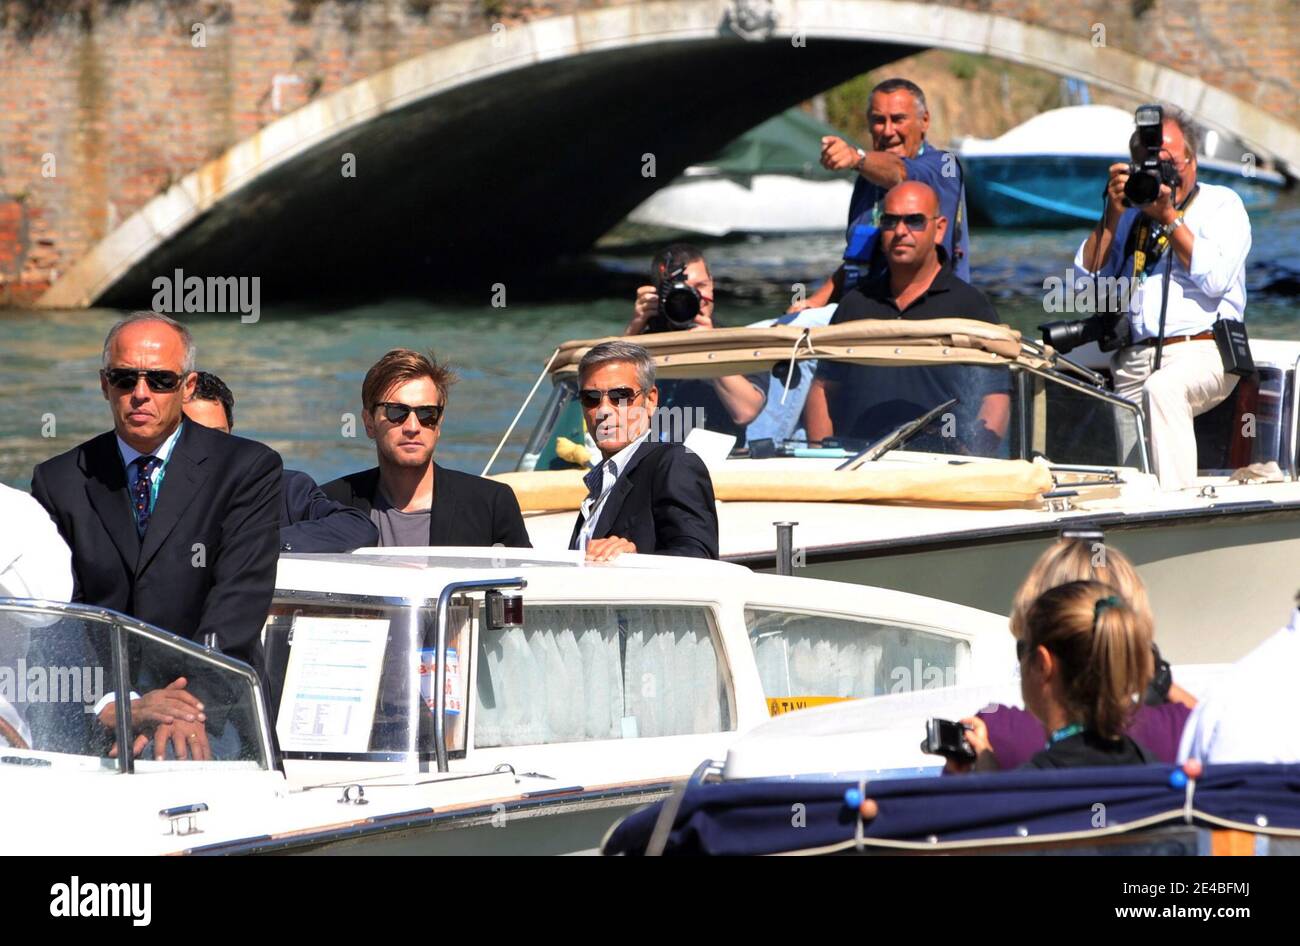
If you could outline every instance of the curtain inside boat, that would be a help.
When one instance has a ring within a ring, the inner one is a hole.
[[[957,638],[917,628],[823,614],[746,608],[746,622],[766,697],[819,697],[860,698],[954,685],[967,666],[970,645]]]
[[[522,745],[719,732],[730,728],[730,711],[706,608],[661,606],[527,606],[523,629],[481,630],[473,743],[480,747]]]

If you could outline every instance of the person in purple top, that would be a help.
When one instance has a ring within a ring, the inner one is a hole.
[[[1015,769],[1025,764],[1047,744],[1048,736],[1043,725],[1026,710],[998,704],[988,707],[975,715],[985,723],[999,770]],[[1127,734],[1162,762],[1175,763],[1184,725],[1191,714],[1191,709],[1182,703],[1168,702],[1157,705],[1142,705],[1135,713]]]
[[[1135,610],[1153,621],[1145,588],[1133,565],[1118,549],[1107,545],[1098,537],[1061,539],[1040,556],[1016,594],[1010,614],[1011,630],[1018,640],[1025,638],[1025,617],[1031,605],[1044,591],[1073,581],[1094,580],[1114,588]],[[1144,747],[1153,757],[1165,762],[1175,763],[1182,731],[1197,700],[1173,681],[1168,666],[1155,648],[1156,673],[1127,729],[1127,735]],[[994,704],[974,715],[985,726],[998,770],[1015,769],[1025,764],[1046,746],[1049,738],[1042,724],[1025,709]]]

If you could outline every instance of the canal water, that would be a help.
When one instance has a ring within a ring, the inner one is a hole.
[[[457,300],[385,299],[379,290],[373,303],[340,307],[320,304],[264,308],[257,323],[242,324],[237,316],[189,317],[199,352],[199,367],[219,374],[235,392],[235,433],[265,442],[280,452],[287,467],[305,470],[320,482],[374,464],[373,449],[359,421],[360,384],[368,366],[393,346],[433,349],[456,366],[462,379],[452,392],[438,451],[440,463],[479,473],[556,345],[566,340],[619,333],[630,315],[632,293],[648,266],[650,251],[597,253],[576,268],[563,297],[543,297],[528,286],[505,286],[505,306],[493,307],[493,286],[471,287]],[[110,427],[108,408],[98,389],[97,373],[103,336],[120,313],[104,309],[72,312],[0,311],[0,482],[26,489],[35,464]],[[718,322],[739,325],[783,312],[796,282],[812,288],[833,270],[842,245],[836,235],[727,242],[705,247],[718,284]],[[972,236],[973,281],[993,298],[1003,319],[1036,338],[1036,324],[1063,316],[1044,312],[1044,278],[1063,273],[1084,233],[1077,231],[975,231]],[[1254,245],[1248,263],[1248,322],[1253,337],[1300,339],[1300,206],[1291,205],[1254,219]],[[492,471],[513,467],[542,398],[539,394]],[[345,435],[348,414],[357,415],[355,436]]]

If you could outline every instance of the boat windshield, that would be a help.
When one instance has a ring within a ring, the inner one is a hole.
[[[282,755],[287,759],[350,759],[392,761],[426,758],[435,753],[433,718],[437,614],[434,606],[370,596],[352,603],[345,596],[278,591],[264,629],[266,658],[271,685],[271,710]],[[453,603],[448,610],[444,728],[447,752],[462,754],[465,748],[464,708],[468,633],[472,605]]]
[[[661,369],[657,384],[660,400],[652,423],[656,439],[690,443],[693,433],[701,429],[717,436],[703,438],[727,446],[732,458],[764,458],[776,456],[849,458],[945,401],[952,404],[906,438],[903,449],[974,457],[1005,458],[1019,455],[1013,376],[1006,365],[874,366],[824,364],[820,370],[816,361],[803,360],[748,374],[675,377]],[[522,470],[554,470],[584,466],[596,451],[586,429],[574,379],[558,378],[516,468]],[[805,408],[814,377],[824,378],[832,434],[820,440],[810,440],[805,421]],[[745,424],[732,415],[721,387],[755,388],[763,400],[762,410]]]
[[[1072,375],[1019,363],[890,365],[803,359],[744,374],[725,375],[720,367],[709,373],[699,365],[662,367],[658,370],[659,404],[652,424],[655,436],[735,459],[764,459],[776,457],[851,459],[939,405],[954,402],[889,449],[967,458],[1028,459],[1043,457],[1052,464],[1150,470],[1139,406]],[[516,467],[519,471],[572,469],[588,466],[598,452],[587,431],[572,374],[557,375],[550,394]],[[765,406],[744,425],[730,415],[716,393],[722,383],[761,388]],[[819,411],[832,432],[817,439],[809,438],[807,423]],[[809,394],[817,378],[825,398]],[[702,428],[714,436],[695,434]]]
[[[103,609],[0,598],[0,742],[5,762],[41,769],[49,768],[107,772],[134,771],[138,773],[205,764],[261,769],[270,768],[270,741],[257,677],[251,669],[166,632]],[[131,693],[129,716],[119,729],[115,697],[120,669]],[[189,705],[202,702],[202,720],[177,720]],[[123,731],[130,742],[129,765],[118,748]],[[115,647],[114,637],[121,634],[123,647]]]

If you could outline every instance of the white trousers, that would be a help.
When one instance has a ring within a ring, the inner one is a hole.
[[[1164,490],[1177,490],[1193,484],[1197,474],[1197,451],[1192,419],[1220,404],[1235,388],[1237,376],[1225,374],[1217,346],[1213,340],[1182,342],[1164,346],[1160,371],[1152,373],[1156,349],[1154,345],[1127,347],[1113,355],[1111,364],[1116,394],[1144,405],[1150,433],[1155,471]]]

